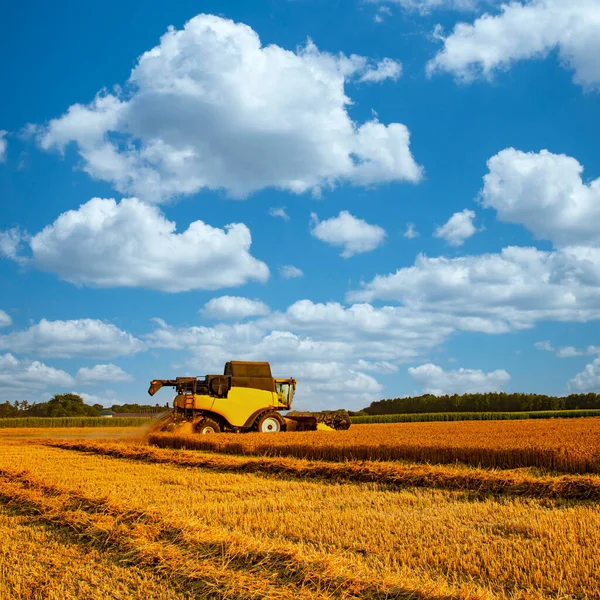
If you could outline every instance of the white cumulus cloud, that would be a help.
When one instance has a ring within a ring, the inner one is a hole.
[[[195,221],[183,232],[177,233],[175,223],[168,221],[156,206],[146,204],[134,198],[124,199],[119,203],[112,199],[95,198],[75,210],[67,211],[29,240],[32,256],[31,262],[37,269],[57,274],[60,278],[75,284],[102,287],[143,287],[171,292],[178,292],[199,289],[211,290],[242,285],[250,280],[266,281],[269,275],[268,266],[250,255],[251,237],[249,229],[242,223],[229,224],[223,229],[215,228],[201,221]]]
[[[292,265],[283,265],[280,269],[280,274],[282,278],[286,279],[290,279],[303,277],[304,274],[302,270]]]
[[[600,236],[596,225],[600,216],[600,179],[584,183],[581,165],[573,158],[547,152],[525,153],[509,148],[488,160],[489,173],[485,176],[480,198],[482,206],[495,209],[500,220],[522,224],[539,238],[551,240],[555,249],[547,251],[531,247],[509,246],[498,252],[452,258],[419,255],[412,266],[400,268],[390,274],[380,274],[346,295],[349,302],[394,301],[408,309],[457,319],[455,327],[462,330],[499,333],[533,327],[539,321],[584,322],[600,319]],[[454,215],[436,234],[457,244],[476,230],[472,222],[474,212],[466,210]],[[560,356],[568,356],[579,350],[558,349]]]
[[[445,71],[452,73],[460,80],[468,81],[480,76],[490,78],[498,71],[508,69],[515,61],[546,58],[553,50],[557,50],[560,62],[574,72],[574,82],[587,87],[597,87],[600,83],[600,3],[596,0],[532,0],[528,2],[506,2],[501,5],[499,15],[484,14],[472,23],[458,23],[451,34],[446,37],[440,36],[445,46],[428,65],[428,72]]]
[[[416,311],[427,311],[463,319],[460,327],[489,333],[510,331],[531,327],[537,322],[546,320],[584,322],[600,318],[600,249],[588,248],[567,248],[555,251],[543,251],[530,247],[506,247],[501,252],[453,258],[418,256],[413,266],[401,268],[389,275],[378,275],[363,285],[361,289],[348,294],[348,301],[392,300]]]
[[[437,228],[434,233],[434,237],[445,239],[448,244],[454,246],[460,246],[464,244],[464,241],[476,233],[478,229],[473,225],[473,220],[476,216],[474,211],[464,209],[463,211],[454,213],[444,225]]]
[[[565,346],[556,348],[547,340],[535,342],[534,346],[536,349],[555,353],[558,358],[567,358],[600,354],[600,347],[592,345],[589,345],[585,348],[577,348],[573,346]]]
[[[0,399],[9,401],[26,399],[31,402],[41,400],[37,395],[41,391],[51,388],[63,388],[73,385],[74,381],[73,377],[64,371],[46,365],[38,361],[20,360],[8,353],[0,356]]]
[[[100,364],[90,368],[84,367],[79,369],[76,376],[77,380],[83,383],[108,382],[117,382],[132,381],[133,377],[118,366],[113,364]]]
[[[243,297],[231,296],[223,296],[214,298],[207,302],[200,312],[204,317],[223,320],[234,320],[243,319],[249,317],[264,316],[270,313],[270,309],[264,302]]]
[[[12,318],[5,311],[1,310],[0,311],[0,327],[6,327],[11,325],[12,323]]]
[[[481,199],[483,206],[495,209],[501,221],[522,224],[540,239],[547,239],[559,246],[600,245],[600,178],[589,182],[584,182],[582,178],[583,166],[574,158],[564,155],[558,155],[545,150],[538,153],[528,153],[509,148],[495,155],[487,163],[489,171],[485,176]]]
[[[441,367],[430,363],[414,368],[408,368],[409,375],[422,387],[423,392],[438,395],[501,391],[510,379],[510,375],[502,369],[487,373],[481,370],[461,368],[457,370],[446,371]]]
[[[389,62],[379,68],[363,56],[322,53],[311,41],[294,52],[273,44],[263,47],[257,33],[249,26],[212,15],[201,14],[188,21],[182,29],[169,28],[158,45],[141,55],[122,91],[101,94],[88,104],[73,104],[65,114],[36,129],[41,148],[62,150],[74,142],[85,169],[92,177],[111,183],[119,192],[155,202],[208,189],[224,189],[230,196],[239,198],[268,187],[299,193],[330,187],[338,182],[366,185],[395,181],[419,182],[423,171],[411,155],[409,130],[402,123],[354,122],[346,110],[351,101],[345,86],[350,82],[393,75]]]
[[[129,333],[121,330],[113,324],[94,319],[63,320],[51,321],[44,319],[25,330],[19,330],[0,336],[0,350],[9,350],[16,353],[25,353],[45,357],[68,358],[76,357],[107,358],[122,355],[131,355],[144,350],[144,344]]]
[[[585,366],[584,370],[573,377],[569,382],[569,390],[572,392],[593,392],[600,393],[600,358],[596,358],[593,362]]]
[[[405,233],[404,231],[403,236],[404,237],[408,239],[413,239],[420,236],[419,232],[416,229],[414,223],[408,222],[407,221]]]
[[[20,252],[24,243],[28,238],[27,234],[18,227],[15,227],[4,231],[0,231],[0,257],[12,259],[18,262],[23,262],[19,255]]]
[[[268,212],[270,216],[280,218],[284,220],[289,222],[290,218],[286,211],[286,207],[271,207]]]
[[[399,62],[389,58],[384,58],[382,61],[378,62],[376,66],[367,69],[360,78],[361,82],[378,83],[387,79],[391,79],[395,81],[402,75],[402,64]]]
[[[320,221],[315,213],[311,213],[311,235],[321,241],[343,249],[341,256],[347,258],[359,253],[370,252],[382,244],[386,236],[385,230],[380,226],[368,224],[367,222],[352,215],[347,211],[341,211],[339,215],[326,220]]]

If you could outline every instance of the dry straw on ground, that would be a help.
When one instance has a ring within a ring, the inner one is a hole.
[[[202,452],[165,449],[132,443],[119,443],[111,441],[63,440],[50,440],[42,442],[49,446],[82,452],[159,464],[169,464],[210,470],[219,472],[252,473],[339,482],[380,483],[391,489],[410,486],[457,490],[482,494],[499,494],[537,498],[556,498],[600,501],[600,476],[538,476],[520,471],[471,469],[443,466],[374,461],[357,461],[340,463],[283,457],[226,456]]]
[[[48,577],[31,565],[21,565],[14,544],[0,560],[0,598],[137,598],[145,585],[147,600],[190,598],[255,598],[307,600],[342,598],[448,600],[540,600],[548,598],[575,600],[600,598],[600,513],[597,502],[551,497],[516,496],[496,488],[493,494],[470,493],[466,482],[463,489],[412,487],[437,478],[442,481],[468,474],[483,479],[501,477],[518,487],[524,482],[597,481],[595,476],[539,477],[532,471],[485,472],[477,469],[378,462],[369,466],[379,478],[383,472],[418,475],[423,481],[405,481],[403,486],[374,481],[368,483],[349,480],[345,469],[361,473],[361,465],[279,458],[229,456],[153,448],[132,440],[35,440],[0,434],[0,501],[15,530],[15,539],[26,542],[25,557],[32,556],[51,573],[65,572],[65,577]],[[306,478],[300,469],[326,469],[318,476]],[[89,581],[98,581],[98,594],[85,595]],[[28,581],[37,595],[26,596]],[[264,466],[275,465],[280,471],[265,471]],[[0,542],[3,522],[0,512]]]

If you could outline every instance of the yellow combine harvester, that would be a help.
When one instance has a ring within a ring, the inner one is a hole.
[[[207,375],[203,378],[193,377],[178,377],[173,380],[152,380],[148,393],[152,396],[163,386],[173,386],[178,391],[173,403],[173,411],[157,425],[159,430],[170,430],[182,422],[191,422],[194,431],[204,434],[226,431],[235,432],[257,431],[262,432],[301,431],[324,429],[349,429],[350,419],[346,410],[326,411],[315,413],[293,411],[283,415],[282,411],[290,411],[297,382],[294,378],[278,379],[272,377],[269,362],[253,362],[231,361],[226,363],[223,375]]]

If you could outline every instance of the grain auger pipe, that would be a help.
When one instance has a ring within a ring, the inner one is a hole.
[[[167,380],[152,380],[148,392],[152,396],[164,386],[175,387],[177,392],[173,405],[173,412],[160,425],[161,430],[172,430],[181,422],[191,422],[194,431],[205,434],[224,431],[235,432],[257,431],[261,433],[287,431],[306,431],[320,429],[348,429],[351,421],[346,410],[325,411],[321,413],[301,412],[282,413],[291,409],[297,382],[294,378],[281,379],[272,377],[269,362],[253,362],[231,361],[226,363],[223,375],[207,375],[203,377],[179,377]]]

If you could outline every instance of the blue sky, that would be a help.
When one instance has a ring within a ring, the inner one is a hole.
[[[533,0],[508,4],[479,0],[281,1],[266,2],[107,2],[94,6],[71,2],[1,7],[4,92],[0,98],[0,400],[42,400],[57,392],[74,391],[102,404],[151,401],[145,392],[150,378],[218,372],[227,359],[270,360],[277,374],[299,378],[298,406],[359,408],[376,399],[416,394],[498,390],[559,394],[600,389],[600,227],[599,98],[600,0]]]

